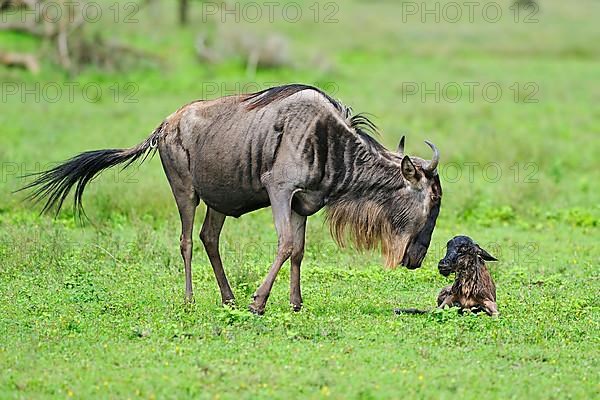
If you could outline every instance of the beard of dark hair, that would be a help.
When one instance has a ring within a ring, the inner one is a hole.
[[[331,235],[341,248],[346,247],[349,239],[358,250],[373,250],[380,247],[384,258],[386,267],[393,268],[397,267],[401,262],[410,238],[408,234],[399,234],[397,229],[390,223],[390,217],[383,206],[371,200],[340,200],[328,205],[326,212],[326,219],[329,224]]]

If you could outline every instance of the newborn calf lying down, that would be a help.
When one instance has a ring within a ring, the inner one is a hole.
[[[494,257],[480,247],[470,238],[466,236],[456,236],[447,243],[447,251],[445,257],[439,262],[438,267],[440,273],[445,276],[456,273],[454,284],[445,287],[441,290],[437,300],[438,308],[451,307],[460,307],[460,311],[469,310],[473,312],[485,311],[490,316],[498,315],[496,300],[496,288],[491,276],[485,265],[485,261],[497,261]],[[395,309],[396,314],[421,314],[429,311],[413,309]]]

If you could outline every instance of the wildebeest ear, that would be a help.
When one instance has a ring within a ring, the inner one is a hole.
[[[404,156],[401,163],[401,170],[403,175],[408,181],[412,183],[416,182],[416,173],[417,173],[416,169],[409,156]]]
[[[495,257],[491,256],[487,251],[483,249],[478,245],[477,246],[478,250],[478,254],[483,260],[488,261],[498,261]]]
[[[404,135],[403,135],[400,140],[397,151],[400,156],[404,156],[405,137]]]

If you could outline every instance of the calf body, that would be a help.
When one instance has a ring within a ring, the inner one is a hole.
[[[443,308],[447,306],[457,306],[463,310],[484,311],[489,315],[499,315],[496,300],[496,288],[493,280],[484,262],[497,260],[466,236],[457,236],[448,242],[446,255],[439,263],[438,267],[441,274],[447,276],[452,272],[456,273],[455,282],[441,290],[437,300],[438,308]]]
[[[499,315],[496,300],[496,288],[493,280],[484,262],[497,260],[480,247],[467,236],[456,236],[447,243],[447,252],[445,256],[439,263],[438,267],[441,274],[445,276],[456,273],[455,282],[443,288],[440,292],[437,299],[437,305],[440,310],[446,307],[459,307],[461,311],[468,310],[475,312],[484,311],[491,316]],[[408,308],[410,309],[395,309],[396,314],[424,314],[430,311]]]

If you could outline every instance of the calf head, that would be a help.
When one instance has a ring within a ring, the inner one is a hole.
[[[438,266],[439,271],[442,275],[447,276],[469,266],[476,266],[483,265],[483,263],[477,261],[480,259],[486,261],[497,261],[497,259],[490,255],[487,251],[483,249],[469,237],[465,236],[456,236],[447,243],[447,249],[446,254],[443,259],[440,260]]]

